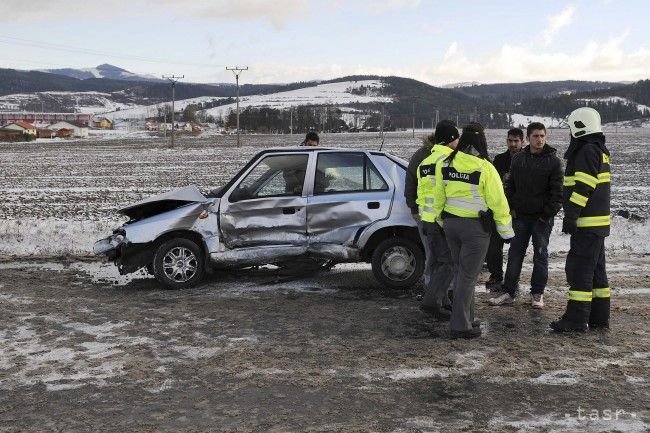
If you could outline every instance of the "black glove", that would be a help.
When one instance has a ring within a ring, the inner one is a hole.
[[[575,234],[577,231],[577,220],[564,217],[562,227],[562,232],[568,234]]]

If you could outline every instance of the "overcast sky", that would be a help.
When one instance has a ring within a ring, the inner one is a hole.
[[[2,0],[3,12],[0,16],[0,66],[24,69],[95,66],[107,62],[134,72],[159,76],[164,73],[184,74],[188,82],[221,82],[234,80],[224,66],[245,65],[250,69],[241,76],[244,83],[274,83],[333,78],[353,74],[395,75],[412,78],[436,85],[470,81],[486,83],[565,79],[627,81],[650,78],[650,2],[639,0],[514,1],[340,0],[83,0]]]

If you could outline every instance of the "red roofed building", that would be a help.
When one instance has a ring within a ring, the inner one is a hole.
[[[25,134],[37,136],[37,128],[33,125],[27,122],[21,121],[18,121],[7,124],[3,129],[20,131]]]

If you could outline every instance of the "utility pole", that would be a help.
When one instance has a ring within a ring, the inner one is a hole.
[[[171,143],[170,148],[174,148],[175,138],[174,123],[175,91],[175,87],[178,80],[184,78],[184,75],[179,76],[171,75],[166,76],[164,74],[161,78],[169,80],[172,86],[172,111],[171,116],[172,124],[171,139]]]
[[[384,128],[385,110],[385,105],[383,102],[381,105],[382,110],[381,111],[380,133],[380,137],[382,137],[383,139],[384,133]]]
[[[435,122],[436,126],[439,122],[439,110],[437,109],[435,111],[436,113]]]
[[[294,109],[290,108],[290,135],[293,135],[293,110]]]
[[[248,70],[248,66],[241,67],[235,66],[233,67],[226,67],[226,70],[232,71],[236,79],[236,88],[237,96],[236,94],[237,126],[237,147],[241,146],[240,135],[240,120],[239,97],[239,76],[243,71]]]
[[[412,137],[415,138],[415,99],[414,97],[412,104]]]

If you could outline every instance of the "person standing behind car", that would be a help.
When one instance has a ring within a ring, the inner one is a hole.
[[[319,146],[319,137],[317,133],[313,131],[311,131],[306,134],[306,136],[304,140],[299,146],[307,146],[311,147],[315,146]]]
[[[487,267],[490,275],[485,284],[487,289],[491,291],[497,291],[501,289],[503,278],[503,248],[504,244],[502,238],[494,230],[491,235],[490,242],[486,258]],[[509,175],[511,162],[513,156],[521,151],[524,139],[524,132],[519,128],[512,128],[507,133],[507,150],[504,152],[495,156],[493,163],[503,182],[506,181]]]
[[[417,171],[419,215],[425,236],[426,265],[426,272],[430,274],[429,280],[425,287],[425,293],[420,307],[425,313],[430,314],[440,320],[449,320],[451,307],[447,291],[450,285],[453,274],[452,262],[448,246],[442,229],[436,221],[433,205],[436,181],[435,176],[435,168],[437,164],[451,154],[458,144],[459,134],[455,124],[450,121],[442,120],[436,127],[434,138],[435,144],[431,150],[430,155],[421,162]]]
[[[487,144],[484,139],[482,126],[477,123],[471,123],[464,128],[456,148],[445,160],[436,165],[436,178],[434,206],[435,215],[442,218],[444,230],[454,266],[453,301],[450,325],[452,339],[461,338],[473,338],[481,336],[481,330],[474,318],[474,293],[476,281],[488,248],[491,227],[494,222],[501,237],[507,240],[514,236],[511,224],[510,210],[504,193],[500,176],[488,159]],[[492,220],[491,213],[494,221],[487,221],[486,215]]]
[[[406,173],[404,192],[407,206],[410,208],[411,215],[417,223],[420,236],[425,252],[426,261],[423,275],[425,290],[429,286],[432,267],[431,261],[432,257],[427,237],[424,231],[424,226],[420,217],[420,209],[424,206],[425,184],[420,182],[418,173],[419,167],[423,160],[431,155],[432,149],[435,143],[446,143],[444,136],[454,131],[458,139],[458,131],[454,122],[447,120],[442,120],[436,126],[434,133],[425,138],[422,145],[412,156],[409,162]]]
[[[527,138],[530,144],[513,157],[510,168],[510,174],[505,183],[505,192],[512,211],[515,236],[510,245],[505,276],[501,294],[488,300],[492,306],[512,304],[517,294],[519,280],[522,266],[531,237],[533,246],[533,270],[531,280],[531,306],[538,309],[544,306],[543,296],[548,277],[548,246],[554,218],[562,205],[562,189],[563,177],[561,160],[556,156],[556,150],[546,143],[546,128],[542,123],[534,122],[527,127]]]

